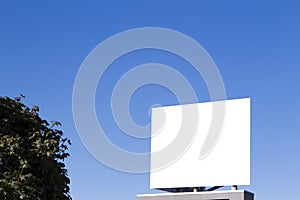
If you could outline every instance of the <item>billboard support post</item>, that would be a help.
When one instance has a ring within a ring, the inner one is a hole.
[[[232,188],[232,190],[237,190],[238,188],[238,186],[237,185],[233,185]]]
[[[254,200],[254,194],[250,192],[243,190],[228,190],[226,191],[213,191],[193,192],[172,193],[154,194],[147,194],[137,195],[137,200],[171,200],[175,199],[186,200],[194,200],[198,199],[205,200],[214,200],[218,199],[227,200]]]

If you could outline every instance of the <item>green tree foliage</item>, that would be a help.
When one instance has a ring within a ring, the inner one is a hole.
[[[61,124],[56,121],[49,123],[45,120],[41,119],[38,113],[39,109],[36,105],[30,109],[21,102],[21,97],[13,99],[6,97],[0,97],[0,200],[7,200],[21,199],[30,200],[60,200],[71,199],[69,185],[70,181],[67,175],[67,171],[63,162],[69,155],[66,151],[69,145],[71,144],[69,139],[63,137],[63,131],[54,128]]]

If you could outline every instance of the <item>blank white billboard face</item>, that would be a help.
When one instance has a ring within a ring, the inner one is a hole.
[[[174,106],[152,108],[151,141],[151,161],[150,184],[150,188],[167,188],[190,187],[228,185],[250,185],[250,98],[240,99]],[[214,115],[221,115],[213,109],[216,108],[225,108],[225,114],[220,118],[214,118]],[[217,119],[217,123],[221,124],[219,130],[211,126],[216,124],[211,122]],[[205,156],[201,155],[205,147]],[[194,130],[193,127],[196,120],[196,126]],[[187,137],[189,141],[185,141]],[[189,114],[182,114],[184,112]]]

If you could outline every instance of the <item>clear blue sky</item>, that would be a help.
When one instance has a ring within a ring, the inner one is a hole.
[[[252,97],[251,185],[242,187],[255,193],[257,200],[271,199],[275,200],[294,199],[300,196],[300,116],[300,78],[300,5],[299,1],[257,1],[220,0],[194,1],[73,1],[68,0],[38,1],[0,1],[0,95],[14,97],[21,93],[26,96],[25,102],[28,106],[39,105],[42,117],[51,120],[58,120],[62,122],[62,128],[67,137],[71,138],[73,144],[70,149],[71,156],[67,161],[71,183],[71,194],[75,200],[118,199],[128,200],[135,199],[135,194],[154,192],[149,190],[149,174],[132,175],[116,171],[101,164],[89,154],[79,139],[72,117],[72,91],[76,74],[82,62],[91,50],[102,41],[115,34],[133,28],[149,26],[170,28],[181,32],[193,38],[205,48],[218,66],[224,81],[228,99],[243,97]],[[103,119],[109,138],[120,146],[136,152],[144,152],[149,150],[149,141],[130,140],[124,137],[111,120],[109,108],[105,103],[110,97],[113,81],[125,70],[121,66],[128,70],[135,65],[155,61],[179,68],[180,60],[163,52],[147,50],[124,56],[114,64],[105,76],[97,91],[96,104],[99,119]],[[164,88],[149,85],[134,93],[130,104],[133,118],[140,124],[149,124],[148,109],[154,103],[159,103],[163,105],[176,104],[175,97]],[[181,67],[181,71],[197,90],[200,101],[209,101],[209,96],[202,79],[198,77],[187,67]]]

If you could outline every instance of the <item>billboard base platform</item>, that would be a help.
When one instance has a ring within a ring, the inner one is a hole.
[[[223,191],[213,191],[193,192],[172,193],[147,194],[141,194],[137,195],[137,200],[254,200],[254,194],[250,192],[243,190],[227,190]]]

